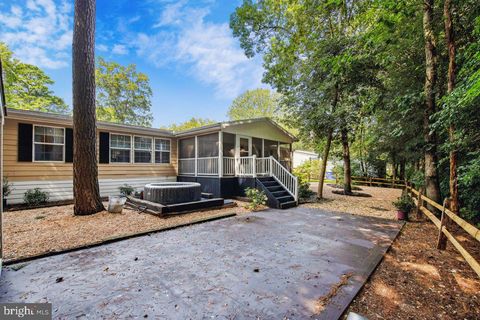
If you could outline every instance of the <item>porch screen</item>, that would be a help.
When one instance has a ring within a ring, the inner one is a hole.
[[[195,158],[195,137],[191,138],[183,139],[179,140],[179,155],[181,159],[190,158]]]
[[[223,132],[223,156],[226,157],[235,157],[235,135],[233,134]]]
[[[197,137],[198,155],[199,158],[212,157],[218,157],[218,143],[219,137],[218,133],[214,133],[214,134],[203,135]]]
[[[290,144],[280,144],[280,160],[290,161],[291,154],[290,153]]]
[[[257,156],[258,157],[262,157],[263,146],[262,139],[256,138],[252,138],[252,145],[253,151],[252,149],[252,154]]]
[[[265,154],[266,157],[271,156],[272,156],[276,159],[278,159],[278,141],[264,140]]]

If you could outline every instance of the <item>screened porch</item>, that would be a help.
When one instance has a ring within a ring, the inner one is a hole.
[[[247,176],[251,177],[272,175],[272,170],[276,170],[277,163],[284,170],[290,171],[291,165],[291,144],[257,137],[252,137],[220,131],[212,133],[199,135],[183,138],[178,140],[178,174],[185,176],[214,176],[218,177]]]

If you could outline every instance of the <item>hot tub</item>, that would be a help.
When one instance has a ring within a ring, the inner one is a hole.
[[[144,189],[144,200],[150,201],[162,204],[169,204],[189,202],[198,201],[201,199],[201,186],[199,183],[191,182],[166,182],[162,183],[155,183],[147,184]]]

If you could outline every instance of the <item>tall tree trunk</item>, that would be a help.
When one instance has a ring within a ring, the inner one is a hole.
[[[351,182],[351,170],[350,155],[348,139],[348,132],[346,128],[345,128],[341,130],[341,137],[343,149],[344,174],[344,193],[346,194],[350,194],[352,193]]]
[[[399,179],[401,180],[405,180],[405,174],[406,162],[405,158],[402,157],[400,161]]]
[[[445,0],[444,5],[445,34],[448,50],[449,59],[448,74],[448,95],[455,89],[456,69],[456,50],[454,32],[451,14],[451,0]],[[450,190],[450,210],[458,215],[459,209],[458,180],[457,166],[458,150],[454,147],[454,149],[450,151],[449,157],[450,161],[449,192]],[[453,124],[449,128],[449,139],[453,146],[455,145],[455,128]]]
[[[366,165],[364,157],[364,129],[363,120],[362,123],[360,126],[360,149],[359,154],[360,152],[360,163],[362,174],[362,175],[366,177],[367,176],[367,172]]]
[[[327,142],[325,147],[321,164],[319,181],[318,186],[317,198],[322,200],[323,196],[323,188],[325,177],[326,169],[328,161],[328,157],[331,145],[333,134],[333,128],[329,128],[327,134]],[[339,98],[339,87],[337,82],[334,87],[334,92],[332,104],[332,113],[333,113],[337,105]],[[337,183],[337,176],[336,181]]]
[[[327,165],[329,152],[330,150],[333,133],[333,129],[329,129],[327,135],[327,139],[323,154],[321,161],[320,175],[318,185],[318,189],[317,198],[322,200],[323,196],[323,188]]]
[[[104,210],[99,191],[96,147],[95,77],[95,58],[94,54],[95,32],[95,0],[75,0],[73,43],[72,49],[73,59],[73,120],[74,142],[73,176],[74,208],[74,215],[89,215]]]
[[[437,169],[437,147],[436,134],[431,132],[430,121],[430,117],[436,112],[435,99],[435,89],[437,77],[437,57],[435,39],[432,25],[434,0],[424,0],[424,5],[423,26],[425,42],[426,70],[425,87],[424,85],[425,97],[424,124],[425,156],[425,180],[426,196],[440,204],[441,197]]]

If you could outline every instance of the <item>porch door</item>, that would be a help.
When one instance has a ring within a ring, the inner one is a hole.
[[[250,156],[252,152],[252,144],[251,137],[236,135],[236,150],[235,154],[236,158],[236,175],[241,176],[252,175],[253,171],[251,159],[245,158]]]
[[[246,157],[251,156],[252,152],[252,141],[251,137],[237,135],[236,138],[236,154],[235,152],[236,157]]]

